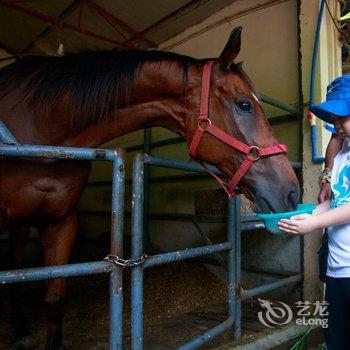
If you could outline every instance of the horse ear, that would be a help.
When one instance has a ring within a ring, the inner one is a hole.
[[[236,58],[240,51],[241,43],[241,36],[242,26],[235,28],[231,33],[227,43],[219,58],[219,61],[222,69],[225,70],[229,69],[230,65],[233,63],[235,58]]]

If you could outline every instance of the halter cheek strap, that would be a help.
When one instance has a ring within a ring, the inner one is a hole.
[[[208,116],[210,79],[211,71],[214,61],[209,61],[204,64],[202,75],[202,81],[200,101],[200,108],[197,128],[192,138],[189,149],[189,153],[192,158],[196,159],[197,150],[204,134],[207,132],[236,150],[246,155],[246,157],[228,183],[224,182],[221,178],[211,172],[206,165],[202,163],[207,172],[221,185],[229,196],[233,196],[241,192],[236,188],[240,181],[255,161],[259,160],[261,157],[265,157],[273,155],[285,154],[288,151],[286,145],[282,144],[278,144],[266,147],[259,147],[255,145],[250,146],[229,135],[220,129],[214,126]]]

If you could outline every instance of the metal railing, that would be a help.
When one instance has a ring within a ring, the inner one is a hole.
[[[150,256],[145,256],[143,248],[143,223],[144,185],[144,165],[148,165],[165,167],[198,172],[205,171],[200,165],[141,154],[137,154],[134,160],[132,187],[132,251],[130,260],[123,260],[123,229],[125,178],[123,158],[118,150],[102,150],[66,147],[20,145],[1,145],[0,150],[0,157],[19,157],[32,158],[109,161],[113,163],[111,230],[111,252],[105,261],[94,262],[7,271],[0,272],[0,284],[42,280],[102,273],[110,273],[110,349],[121,349],[122,345],[123,304],[122,267],[132,267],[131,305],[132,349],[139,350],[143,349],[143,271],[147,268],[209,254],[227,251],[228,283],[227,287],[228,299],[228,319],[178,349],[195,349],[233,326],[235,338],[241,335],[241,304],[242,300],[279,287],[300,281],[302,277],[298,274],[247,290],[241,289],[241,230],[240,201],[239,197],[229,199],[227,219],[227,241],[222,243],[193,248]]]
[[[131,331],[132,350],[143,350],[143,270],[147,268],[210,254],[227,251],[228,255],[227,264],[227,274],[228,311],[226,320],[192,340],[178,348],[182,350],[195,349],[227,330],[233,327],[234,335],[237,339],[241,334],[241,304],[242,300],[288,285],[293,284],[302,280],[302,274],[292,275],[245,291],[241,286],[241,232],[240,197],[237,196],[228,200],[227,227],[227,241],[217,244],[210,244],[205,246],[148,256],[144,262],[133,269],[132,273],[131,288],[132,305],[131,312]],[[143,242],[144,242],[142,221],[143,215],[144,187],[145,189],[143,173],[145,165],[157,166],[199,172],[205,171],[201,166],[190,162],[177,161],[138,153],[134,160],[132,190],[133,201],[132,212],[132,260],[140,260],[144,255]]]
[[[113,167],[112,178],[111,234],[111,246],[110,250],[111,256],[123,257],[123,246],[124,202],[125,183],[124,162],[121,151],[117,150],[103,150],[83,148],[44,146],[22,145],[0,145],[0,157],[17,157],[36,158],[74,160],[107,161],[112,162]],[[109,347],[111,350],[122,349],[123,292],[122,279],[122,267],[111,261],[100,261],[98,262],[93,262],[46,267],[4,271],[0,271],[0,284],[3,285],[11,283],[43,280],[104,273],[110,273],[110,320],[109,325],[110,343]]]
[[[205,246],[146,256],[144,250],[148,235],[148,220],[151,218],[165,220],[174,220],[176,214],[148,214],[149,183],[202,178],[206,172],[201,166],[193,162],[186,162],[144,154],[137,154],[134,160],[132,184],[132,251],[130,260],[123,260],[124,191],[125,185],[124,160],[120,151],[115,150],[29,145],[19,145],[4,124],[0,122],[0,157],[19,157],[72,160],[109,161],[113,163],[112,184],[111,227],[111,252],[103,261],[7,271],[0,271],[0,284],[4,284],[105,273],[110,273],[110,310],[109,333],[110,340],[109,349],[122,349],[123,301],[122,268],[127,267],[132,269],[131,307],[132,350],[141,350],[143,346],[143,269],[183,260],[226,251],[228,255],[227,264],[227,275],[228,311],[226,320],[179,348],[184,350],[197,348],[228,329],[233,328],[235,339],[241,336],[241,302],[246,299],[286,285],[293,284],[302,280],[302,274],[292,275],[245,291],[241,285],[241,231],[262,228],[262,223],[255,217],[240,218],[240,197],[229,198],[227,217],[220,217],[220,222],[227,221],[227,241],[217,244],[209,244]],[[143,149],[147,153],[153,148],[184,142],[178,137],[152,143],[150,130],[146,130],[144,134],[145,145],[129,146],[128,150],[133,151]],[[149,166],[156,166],[189,171],[193,174],[153,178],[148,175]],[[263,95],[262,100],[285,110],[290,114],[270,119],[273,124],[296,118],[295,110]],[[179,215],[175,220],[206,222],[205,218],[196,218],[192,215]],[[300,163],[292,163],[294,169],[300,169]],[[210,169],[217,173],[216,168]]]

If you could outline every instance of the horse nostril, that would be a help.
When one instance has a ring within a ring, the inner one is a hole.
[[[288,210],[292,211],[295,210],[298,204],[299,199],[297,193],[293,190],[289,192],[287,200],[288,203],[287,204]]]

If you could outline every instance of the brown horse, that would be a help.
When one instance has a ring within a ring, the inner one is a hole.
[[[161,126],[180,134],[189,146],[197,128],[201,89],[202,69],[207,60],[200,60],[167,52],[129,50],[131,51],[87,52],[71,54],[61,57],[26,57],[0,70],[0,118],[20,143],[65,146],[96,147],[120,135],[148,127]],[[77,228],[77,205],[91,170],[89,162],[16,159],[3,159],[0,163],[0,233],[9,230],[13,247],[11,268],[21,268],[21,247],[30,227],[38,227],[44,252],[45,266],[68,263]],[[270,146],[278,143],[268,122],[250,81],[239,64],[233,63],[240,50],[241,28],[236,28],[232,33],[222,53],[212,67],[209,89],[209,116],[212,124],[226,133],[249,145]],[[299,188],[297,179],[285,153],[270,157],[263,157],[252,165],[239,184],[243,192],[261,211],[282,211],[294,209],[299,199]],[[46,349],[62,349],[62,323],[66,293],[65,279],[48,280],[46,301],[48,325]],[[242,154],[206,132],[199,145],[196,154],[198,159],[214,165],[230,178],[243,160]],[[14,306],[13,325],[17,338],[26,337],[28,333],[20,306]],[[12,295],[16,298],[15,289]]]

